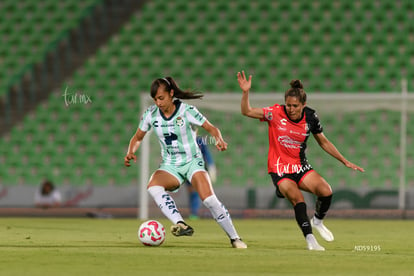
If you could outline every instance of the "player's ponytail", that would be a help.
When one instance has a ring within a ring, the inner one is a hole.
[[[299,101],[303,104],[305,104],[307,99],[307,97],[306,93],[303,88],[304,88],[303,84],[302,83],[299,79],[294,79],[296,80],[291,80],[290,84],[291,88],[288,89],[285,93],[285,101],[289,96],[292,97],[297,97]]]
[[[203,97],[203,94],[200,93],[195,91],[185,91],[179,88],[177,84],[172,77],[164,77],[166,78],[161,78],[154,80],[151,86],[151,98],[155,98],[158,88],[162,85],[164,86],[166,91],[170,91],[173,90],[174,92],[174,97],[181,99],[198,99]]]

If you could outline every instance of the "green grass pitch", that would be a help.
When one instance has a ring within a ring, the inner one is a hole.
[[[306,250],[306,244],[294,219],[235,219],[234,223],[240,234],[249,247],[247,250],[231,248],[228,238],[212,218],[188,222],[196,229],[193,237],[174,237],[169,232],[170,223],[166,220],[160,219],[167,231],[166,241],[159,247],[145,247],[139,243],[136,233],[141,221],[136,219],[45,218],[0,218],[0,258],[1,262],[0,275],[143,275],[322,275],[412,275],[414,268],[414,237],[413,233],[414,221],[406,220],[371,220],[327,219],[326,224],[335,235],[335,241],[330,243],[323,241],[316,232],[315,235],[321,244],[326,248],[326,252],[314,252]]]

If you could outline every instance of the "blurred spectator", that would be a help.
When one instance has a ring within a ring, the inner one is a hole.
[[[49,180],[45,180],[42,184],[39,190],[37,190],[35,194],[34,201],[36,207],[46,208],[53,207],[58,207],[61,205],[62,201],[61,193],[55,188],[53,183]]]

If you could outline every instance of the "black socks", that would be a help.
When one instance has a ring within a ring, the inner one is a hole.
[[[331,204],[332,196],[331,194],[330,196],[324,197],[318,197],[315,207],[315,217],[321,220],[324,218]]]
[[[301,203],[297,203],[294,207],[295,217],[298,224],[302,231],[304,236],[306,237],[308,234],[312,234],[312,229],[309,218],[308,219],[307,212],[307,208],[305,202],[299,202]]]

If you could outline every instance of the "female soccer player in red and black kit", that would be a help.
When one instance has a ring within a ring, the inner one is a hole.
[[[334,237],[330,230],[323,225],[323,220],[330,206],[332,197],[332,189],[325,179],[315,171],[309,163],[305,155],[306,142],[311,132],[318,143],[325,151],[351,169],[363,172],[364,169],[348,161],[326,137],[323,132],[319,119],[314,110],[306,106],[306,94],[300,80],[294,80],[290,81],[291,88],[285,92],[285,105],[276,104],[270,107],[254,108],[250,106],[249,97],[252,75],[247,80],[244,71],[237,73],[238,82],[242,90],[241,111],[243,115],[263,121],[268,123],[269,148],[268,155],[268,171],[276,188],[276,195],[281,198],[286,197],[294,207],[295,218],[305,237],[309,250],[325,250],[316,240],[312,232],[312,225],[326,241],[333,241]],[[317,196],[314,218],[309,219],[307,215],[306,204],[301,190],[309,192]]]

